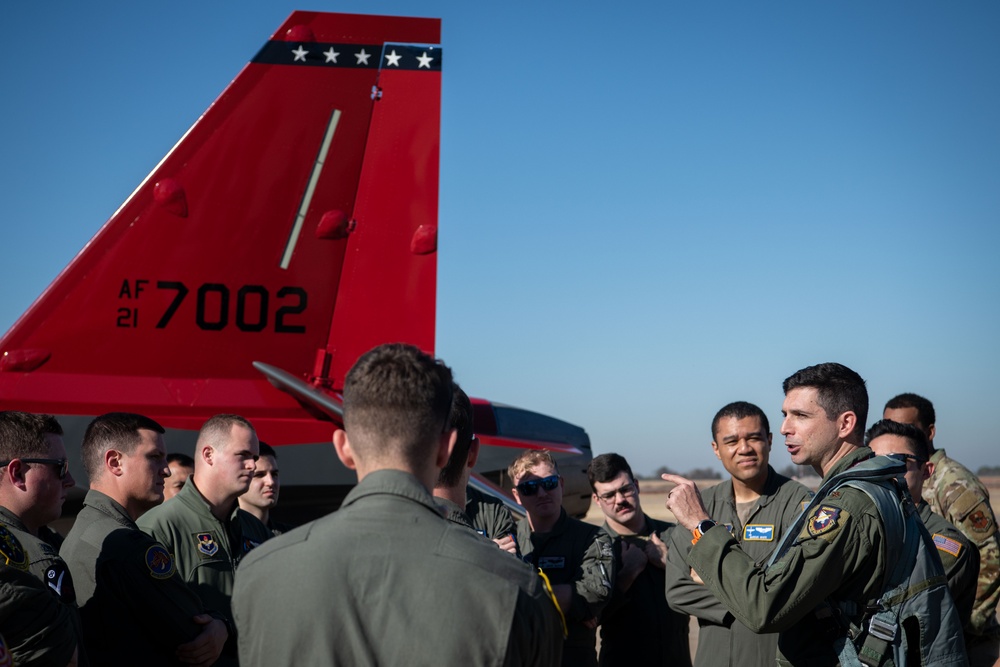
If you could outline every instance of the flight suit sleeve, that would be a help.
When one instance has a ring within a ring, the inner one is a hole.
[[[204,627],[193,621],[194,616],[206,613],[202,602],[178,574],[173,560],[166,548],[160,544],[137,533],[126,535],[128,542],[120,552],[124,557],[100,563],[97,574],[114,598],[132,613],[138,624],[145,628],[145,638],[161,652],[171,654],[180,645],[196,638]]]
[[[553,601],[545,590],[545,586],[540,577],[536,577],[536,584],[531,592],[520,590],[517,599],[504,665],[509,667],[522,666],[548,666],[561,664],[564,639],[562,622]]]
[[[945,492],[948,501],[946,518],[972,542],[979,552],[979,565],[977,587],[971,618],[973,632],[981,633],[992,624],[1000,596],[1000,538],[997,532],[996,519],[988,500],[977,488],[955,482]]]
[[[689,561],[714,594],[738,620],[754,632],[779,632],[787,629],[809,613],[841,586],[848,573],[862,581],[872,581],[878,568],[885,568],[882,559],[872,557],[881,539],[875,518],[852,504],[853,513],[842,504],[818,504],[785,556],[766,569],[756,565],[723,526],[716,526],[707,531],[689,553]]]
[[[974,607],[979,571],[979,551],[966,540],[959,540],[957,533],[950,536],[935,533],[930,536],[937,547],[938,553],[948,578],[948,584],[963,628],[968,628]],[[954,552],[958,549],[957,556]]]
[[[669,606],[676,612],[691,615],[718,625],[730,625],[732,616],[713,594],[707,586],[697,583],[691,578],[687,555],[691,549],[691,533],[678,525],[670,531],[667,559],[665,570],[665,593]]]
[[[14,665],[22,665],[64,667],[69,663],[80,642],[70,608],[59,602],[46,586],[32,576],[0,565],[5,570],[0,588],[0,626]]]
[[[583,621],[599,616],[604,607],[610,599],[614,586],[614,559],[612,543],[606,532],[595,527],[592,537],[573,583],[573,593],[570,608],[565,610],[567,621]]]

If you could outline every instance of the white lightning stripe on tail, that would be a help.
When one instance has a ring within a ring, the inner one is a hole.
[[[300,205],[298,213],[286,246],[280,265],[283,270],[288,268],[304,223],[305,217],[313,196],[341,115],[341,110],[335,109],[331,115],[323,141]]]

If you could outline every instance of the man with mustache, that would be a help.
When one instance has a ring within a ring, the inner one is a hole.
[[[787,526],[792,522],[812,495],[806,487],[776,472],[769,464],[772,436],[766,415],[757,405],[741,401],[728,404],[718,411],[712,422],[712,450],[730,475],[730,480],[706,489],[703,498],[710,515],[728,528],[746,553],[759,562],[770,555]],[[695,657],[695,667],[726,667],[737,664],[753,667],[770,667],[774,664],[777,647],[777,633],[755,634],[733,616],[692,571],[687,559],[692,537],[691,532],[679,527],[671,533],[666,571],[666,597],[673,609],[696,616],[699,623],[698,645]]]
[[[691,665],[688,637],[688,616],[671,610],[663,593],[665,585],[664,573],[666,550],[664,542],[677,525],[651,518],[642,511],[639,484],[625,458],[614,452],[595,457],[588,467],[588,477],[593,493],[593,499],[605,515],[603,530],[613,539],[615,564],[615,590],[601,617],[601,648],[599,662],[601,666],[641,664],[667,664],[683,667]]]

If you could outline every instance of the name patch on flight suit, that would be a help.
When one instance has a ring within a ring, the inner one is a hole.
[[[206,557],[213,557],[219,550],[219,545],[212,532],[195,533],[195,538],[197,542],[197,549],[200,554]]]
[[[826,535],[827,539],[831,539],[839,530],[842,519],[846,519],[849,515],[847,512],[839,508],[827,506],[820,506],[814,510],[812,514],[806,521],[802,537],[818,537]]]
[[[961,551],[962,547],[961,543],[942,534],[934,534],[932,537],[936,548],[940,551],[948,553],[955,557],[957,557]]]
[[[0,556],[6,564],[23,571],[28,570],[27,556],[21,544],[17,539],[4,525],[0,524]]]
[[[547,569],[561,569],[565,568],[565,557],[557,556],[544,556],[539,558],[538,563],[538,567],[544,570]]]
[[[774,537],[774,525],[760,524],[749,524],[744,527],[743,541],[773,541]]]
[[[150,572],[151,576],[156,579],[166,579],[172,576],[175,571],[174,561],[164,547],[158,544],[155,544],[147,549],[145,556],[145,563]]]

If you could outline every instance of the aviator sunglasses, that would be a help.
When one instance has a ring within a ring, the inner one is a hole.
[[[58,471],[58,477],[64,480],[69,471],[68,463],[68,459],[33,458],[20,458],[19,460],[24,463],[45,464],[54,466]],[[5,467],[10,464],[12,460],[0,461],[0,468]]]
[[[526,481],[519,483],[516,487],[521,495],[530,497],[536,495],[540,487],[549,492],[555,490],[559,484],[559,475],[555,475],[544,478]]]

